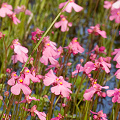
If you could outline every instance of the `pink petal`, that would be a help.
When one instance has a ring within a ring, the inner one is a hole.
[[[75,3],[73,3],[73,9],[77,12],[79,12],[83,10],[83,7],[80,6]]]
[[[17,84],[11,87],[11,92],[15,95],[19,95],[20,93],[21,87],[17,82]]]

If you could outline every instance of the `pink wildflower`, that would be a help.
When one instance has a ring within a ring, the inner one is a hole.
[[[70,0],[70,1],[66,7],[63,11],[65,11],[69,13],[72,12],[72,8],[77,12],[79,12],[83,10],[83,7],[80,6],[75,3],[74,0]],[[64,7],[67,3],[69,0],[68,1],[60,4],[59,7],[60,8]]]
[[[115,88],[114,90],[107,90],[107,96],[112,97],[113,95],[112,101],[113,103],[117,102],[120,103],[120,89]]]
[[[44,65],[48,65],[48,60],[49,60],[51,64],[57,64],[58,63],[57,59],[56,61],[54,57],[57,56],[57,51],[54,49],[57,47],[53,47],[50,42],[46,42],[45,45],[45,46],[43,50],[43,54],[41,58],[40,57],[40,62],[44,64]]]
[[[91,34],[95,34],[96,36],[100,34],[103,38],[107,38],[106,33],[105,31],[101,31],[100,29],[100,25],[98,24],[95,26],[91,26],[89,30],[88,28],[88,33]]]
[[[32,94],[31,93],[31,92],[30,88],[26,85],[24,83],[24,79],[23,74],[22,74],[19,79],[18,79],[16,84],[11,87],[11,92],[15,95],[19,95],[22,88],[23,93],[26,95]]]
[[[24,84],[29,85],[30,83],[30,79],[34,82],[40,82],[40,81],[37,77],[33,76],[28,68],[25,68],[24,71],[25,78],[24,79]]]
[[[94,94],[99,94],[97,95],[102,97],[102,91],[100,90],[104,89],[108,89],[110,87],[108,86],[103,87],[98,84],[95,82],[94,83],[92,87],[89,88],[91,89],[86,89],[86,90],[83,96],[84,98],[84,100],[88,100],[88,101],[92,99],[90,98],[92,98]]]
[[[34,98],[36,97],[32,97],[28,95],[25,95],[25,99],[19,102],[20,103],[26,103],[26,101],[29,105],[30,104],[32,100],[39,101],[41,100]]]
[[[56,95],[60,95],[60,94],[64,96],[62,97],[68,97],[70,92],[71,93],[73,92],[67,88],[71,88],[71,84],[65,81],[62,76],[57,77],[57,75],[56,77],[51,69],[45,76],[45,79],[42,81],[44,81],[44,85],[48,86],[51,85],[55,85],[51,88],[51,92],[55,94]],[[56,90],[57,88],[57,92]]]
[[[112,4],[112,10],[115,9],[119,9],[120,7],[120,0],[118,0]]]
[[[116,23],[120,23],[120,8],[116,9],[111,10],[111,16],[109,18],[111,21],[115,19],[115,20]]]
[[[1,17],[5,17],[7,15],[12,15],[13,11],[12,13],[12,6],[7,4],[8,3],[2,3],[2,7],[0,9],[0,15]]]
[[[57,116],[57,117],[50,119],[53,120],[61,120],[62,116],[59,112]]]
[[[29,110],[31,112],[31,116],[35,116],[34,114],[35,112],[38,116],[40,120],[46,120],[46,114],[44,112],[40,112],[36,110],[37,106],[35,104],[32,108],[27,110],[28,112]]]
[[[83,66],[82,68],[81,64],[77,64],[76,69],[73,73],[72,71],[72,75],[74,75],[75,74],[83,71]]]
[[[94,112],[90,110],[91,113],[96,115],[93,116],[93,119],[96,120],[107,120],[107,115],[103,113],[103,110],[102,110],[98,112]]]
[[[72,42],[69,43],[71,44],[67,45],[69,46],[65,48],[69,49],[69,53],[73,53],[73,55],[77,54],[78,53],[83,53],[84,52],[84,48],[80,46],[79,42],[77,42],[77,38],[75,38],[77,37],[73,38]]]
[[[115,55],[116,53],[116,55],[113,60],[114,61],[115,61],[120,64],[120,48],[118,49],[114,49],[114,52],[111,53],[111,55]]]
[[[11,79],[8,80],[7,84],[11,86],[13,86],[15,83],[15,81],[18,77],[16,73],[17,72],[12,72],[11,75]]]
[[[71,27],[72,26],[72,23],[71,22],[69,24],[68,21],[66,20],[66,17],[62,15],[60,16],[61,17],[61,21],[57,22],[54,24],[55,28],[59,28],[61,26],[61,31],[64,32],[69,30],[69,27]],[[68,26],[70,26],[68,27]]]
[[[31,11],[30,11],[27,9],[26,8],[23,4],[20,8],[18,5],[16,10],[15,8],[15,13],[18,14],[21,12],[25,12],[26,15],[31,15]]]
[[[108,9],[112,7],[113,1],[104,1],[104,8]]]
[[[14,13],[11,15],[8,16],[13,20],[13,23],[17,25],[19,22],[20,24],[20,20],[18,19],[17,18],[15,13]]]

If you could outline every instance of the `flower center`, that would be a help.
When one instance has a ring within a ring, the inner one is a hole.
[[[16,74],[13,75],[16,76]]]
[[[7,5],[4,5],[5,8]]]
[[[120,13],[118,12],[117,13],[118,16]]]
[[[77,42],[77,40],[74,40],[74,42]]]
[[[64,83],[60,82],[59,84],[62,85]]]
[[[70,2],[73,2],[73,0],[70,0]]]
[[[50,43],[47,43],[48,46],[50,46]]]
[[[56,116],[59,117],[59,115]]]
[[[65,21],[67,19],[63,18],[62,17],[62,21]]]
[[[94,84],[97,84],[97,82],[94,82]]]
[[[27,70],[26,73],[29,73],[31,71]]]
[[[59,78],[56,78],[56,81],[59,81]]]
[[[60,51],[60,49],[57,50]]]
[[[21,83],[23,83],[23,80],[21,79],[18,81]]]

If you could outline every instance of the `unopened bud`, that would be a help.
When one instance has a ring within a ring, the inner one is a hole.
[[[3,94],[7,97],[9,96],[9,92],[7,91]]]

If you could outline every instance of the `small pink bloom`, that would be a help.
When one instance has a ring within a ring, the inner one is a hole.
[[[40,82],[40,81],[37,77],[33,76],[28,68],[25,68],[24,71],[25,78],[24,79],[24,84],[29,85],[30,83],[30,79],[34,82]]]
[[[35,112],[37,114],[39,119],[42,120],[46,120],[46,114],[44,112],[40,112],[36,110],[37,106],[35,104],[32,108],[27,110],[28,111],[32,112],[31,113],[31,117],[32,115],[33,117]]]
[[[61,31],[64,32],[69,30],[70,29],[68,28],[72,26],[72,23],[68,23],[68,21],[67,21],[65,16],[61,15],[60,18],[61,16],[61,21],[57,22],[54,24],[55,28],[59,28],[61,25]],[[69,26],[69,27],[68,27],[68,26]]]
[[[30,88],[26,85],[24,83],[24,78],[22,74],[19,79],[18,79],[16,84],[11,87],[11,92],[15,95],[19,95],[22,88],[23,93],[26,95],[32,94],[31,93],[31,92]]]
[[[111,16],[109,18],[111,21],[115,19],[115,20],[116,23],[120,23],[120,8],[116,9],[111,10]]]
[[[92,98],[94,94],[99,94],[97,95],[102,97],[102,93],[103,94],[101,90],[103,89],[101,88],[106,89],[108,89],[110,87],[108,86],[103,87],[98,84],[95,82],[94,83],[92,87],[89,88],[91,89],[86,89],[86,90],[83,96],[84,98],[84,100],[91,100],[91,98]]]
[[[104,8],[108,9],[112,7],[113,2],[111,1],[104,1]]]
[[[3,3],[1,8],[0,9],[0,15],[1,17],[5,17],[7,15],[12,15],[13,14],[12,10],[12,6],[7,4],[8,3]]]
[[[107,96],[112,97],[113,95],[112,101],[113,103],[117,102],[120,103],[120,89],[115,88],[114,90],[107,90]]]
[[[72,12],[72,8],[77,12],[79,12],[83,10],[83,7],[80,6],[75,3],[74,0],[71,0],[70,1],[64,10],[62,11],[65,11],[69,13]],[[68,3],[66,2],[62,3],[59,5],[59,8],[65,7],[64,6]],[[68,0],[68,1],[69,1],[69,0]]]
[[[95,26],[91,26],[89,30],[88,28],[88,33],[91,34],[95,34],[97,37],[97,35],[101,35],[103,38],[107,38],[106,33],[105,31],[101,31],[100,29],[100,25],[98,24]]]
[[[94,120],[107,120],[107,115],[103,113],[103,110],[102,110],[98,112],[94,112],[90,110],[91,113],[96,115],[93,116]]]
[[[72,75],[78,74],[78,73],[83,71],[83,66],[82,68],[81,64],[77,64],[76,69],[73,73],[72,71]]]
[[[114,52],[111,53],[111,55],[115,55],[116,53],[116,55],[113,60],[114,61],[116,61],[119,65],[120,63],[120,48],[118,49],[114,49]]]
[[[11,75],[11,79],[8,80],[7,84],[11,86],[13,86],[15,83],[15,81],[18,77],[16,73],[17,72],[12,72]]]
[[[77,38],[75,38],[77,37],[73,38],[72,42],[69,43],[71,44],[67,45],[69,46],[64,48],[67,48],[69,51],[69,53],[73,53],[73,55],[77,54],[78,53],[83,53],[84,52],[84,48],[80,46],[79,42],[77,42]]]

